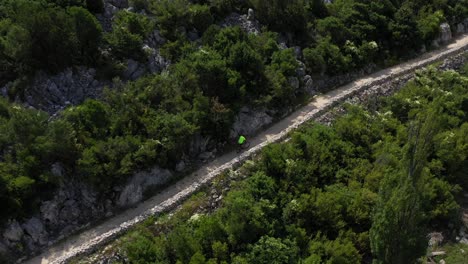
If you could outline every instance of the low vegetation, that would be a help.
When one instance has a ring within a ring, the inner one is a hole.
[[[382,101],[375,112],[356,106],[349,106],[345,115],[339,118],[329,127],[313,123],[293,134],[289,142],[267,146],[254,166],[249,166],[247,179],[237,183],[223,201],[222,207],[209,214],[175,214],[165,225],[148,223],[125,236],[122,247],[131,263],[361,263],[414,263],[426,254],[428,230],[443,228],[449,223],[457,225],[459,206],[454,198],[468,187],[466,179],[468,148],[468,76],[451,71],[445,72],[430,71],[421,73],[397,94]],[[461,254],[450,256],[454,259],[464,259]],[[195,211],[185,206],[182,211]]]
[[[270,1],[215,0],[207,1],[163,0],[156,1],[134,0],[130,2],[135,11],[145,12],[151,16],[125,10],[120,11],[112,21],[112,30],[105,32],[96,16],[104,11],[103,1],[61,0],[0,0],[0,85],[10,82],[8,100],[0,99],[0,199],[5,208],[0,213],[0,221],[31,214],[37,206],[65,178],[52,172],[53,167],[62,166],[67,175],[74,175],[91,184],[103,194],[113,186],[121,184],[136,171],[156,165],[173,169],[180,157],[189,152],[190,141],[197,135],[211,137],[214,143],[225,142],[233,122],[233,118],[242,106],[260,106],[284,112],[304,99],[304,92],[291,84],[289,78],[295,76],[298,63],[293,49],[281,49],[278,44],[280,33],[289,37],[291,44],[302,46],[308,73],[314,75],[333,75],[356,70],[370,63],[391,64],[403,57],[414,55],[424,43],[429,43],[439,30],[439,23],[446,20],[454,25],[468,15],[467,0],[420,1],[416,0],[399,1],[337,0],[330,5],[318,0]],[[22,91],[30,78],[39,70],[55,73],[69,67],[81,65],[97,68],[108,79],[119,76],[119,71],[129,58],[145,62],[147,55],[142,43],[156,28],[167,41],[161,48],[161,53],[173,63],[167,72],[148,76],[126,84],[116,81],[113,89],[106,92],[101,100],[88,100],[81,105],[70,107],[53,118],[42,112],[25,108],[10,101],[22,99]],[[247,34],[238,27],[220,28],[217,24],[233,11],[245,13],[250,6],[255,9],[258,18],[265,27],[259,35]],[[187,32],[196,29],[201,38],[196,42],[189,42]],[[266,238],[262,243],[274,243]]]

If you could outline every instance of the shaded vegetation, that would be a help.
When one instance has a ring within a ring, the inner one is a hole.
[[[443,72],[429,71],[421,73],[397,94],[382,101],[377,112],[371,112],[358,106],[349,106],[345,115],[337,119],[331,127],[312,124],[294,133],[288,143],[274,144],[267,147],[256,164],[249,167],[247,179],[237,183],[224,200],[221,208],[210,214],[183,214],[184,210],[194,212],[193,207],[185,207],[172,218],[157,225],[146,224],[125,237],[123,247],[132,263],[369,263],[372,259],[377,263],[414,263],[426,253],[427,241],[426,235],[429,229],[446,226],[448,222],[456,224],[459,207],[455,199],[460,190],[467,188],[466,179],[468,148],[468,112],[464,103],[468,98],[468,78],[453,71]]]

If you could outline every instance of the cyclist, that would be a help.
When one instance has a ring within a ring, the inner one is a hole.
[[[242,148],[246,142],[246,138],[242,135],[240,135],[238,141],[238,145],[239,149],[243,149]]]

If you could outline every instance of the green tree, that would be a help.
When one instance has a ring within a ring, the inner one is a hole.
[[[94,16],[85,9],[80,7],[71,7],[68,11],[73,18],[74,19],[76,35],[78,40],[78,44],[80,52],[79,57],[80,60],[89,60],[94,62],[99,50],[98,48],[100,45],[102,34],[102,28],[100,24]]]
[[[275,263],[276,264],[292,264],[298,262],[298,249],[296,245],[291,241],[287,239],[283,240],[267,236],[263,236],[258,242],[254,244],[249,254],[248,258],[250,263],[269,264]]]
[[[425,237],[426,233],[424,222],[424,213],[422,209],[421,193],[422,191],[421,181],[430,151],[432,144],[433,137],[440,125],[439,120],[435,112],[431,111],[426,113],[421,113],[414,122],[410,125],[408,133],[408,142],[405,148],[404,158],[398,168],[389,171],[390,173],[384,181],[380,194],[380,198],[370,231],[371,243],[372,250],[376,259],[377,263],[391,263],[414,262],[424,254],[427,244]]]

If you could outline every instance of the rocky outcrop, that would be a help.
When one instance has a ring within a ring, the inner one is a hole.
[[[310,75],[306,75],[305,77],[304,75],[302,82],[303,80],[303,87],[305,92],[310,96],[312,96],[316,94],[317,92],[314,85],[314,82],[311,76]]]
[[[259,130],[272,123],[273,118],[266,109],[255,109],[248,107],[243,107],[239,112],[233,125],[230,136],[232,138],[237,138],[238,134],[242,134],[248,136],[256,134]]]
[[[129,5],[128,0],[104,0],[104,11],[102,14],[98,14],[97,17],[98,19],[101,23],[105,31],[111,31],[112,29],[112,20],[116,13],[121,10],[129,7]]]
[[[162,185],[167,183],[172,177],[172,173],[168,170],[162,169],[158,167],[154,167],[152,170],[148,171],[140,172],[134,175],[128,182],[124,187],[117,200],[117,205],[120,207],[127,207],[135,204],[143,200],[145,191]]]
[[[30,218],[22,220],[11,220],[6,226],[1,234],[0,245],[4,247],[4,251],[16,256],[17,255],[33,254],[38,252],[43,248],[87,226],[90,222],[113,215],[113,211],[128,207],[140,202],[144,199],[145,193],[170,181],[173,175],[169,170],[162,169],[155,166],[152,170],[137,173],[129,179],[127,183],[121,187],[117,187],[103,195],[81,182],[73,179],[66,179],[56,192],[52,199],[42,202],[38,213]],[[61,169],[59,165],[54,165],[55,173],[64,173]]]
[[[241,28],[246,32],[249,34],[258,34],[262,31],[260,31],[261,27],[260,23],[255,19],[254,11],[250,8],[247,15],[241,15],[237,13],[232,13],[227,17],[226,17],[220,25],[223,27],[239,26]]]
[[[433,39],[432,45],[436,47],[441,46],[439,45],[445,44],[452,40],[452,32],[449,24],[445,22],[440,25],[440,28],[439,35],[434,41]]]
[[[42,71],[37,73],[29,86],[25,88],[24,93],[25,103],[36,108],[50,113],[54,113],[60,110],[67,105],[73,105],[81,103],[87,98],[97,98],[101,94],[103,86],[109,83],[96,80],[96,70],[92,68],[79,67],[74,69],[69,68],[64,71],[54,75],[49,75]]]

